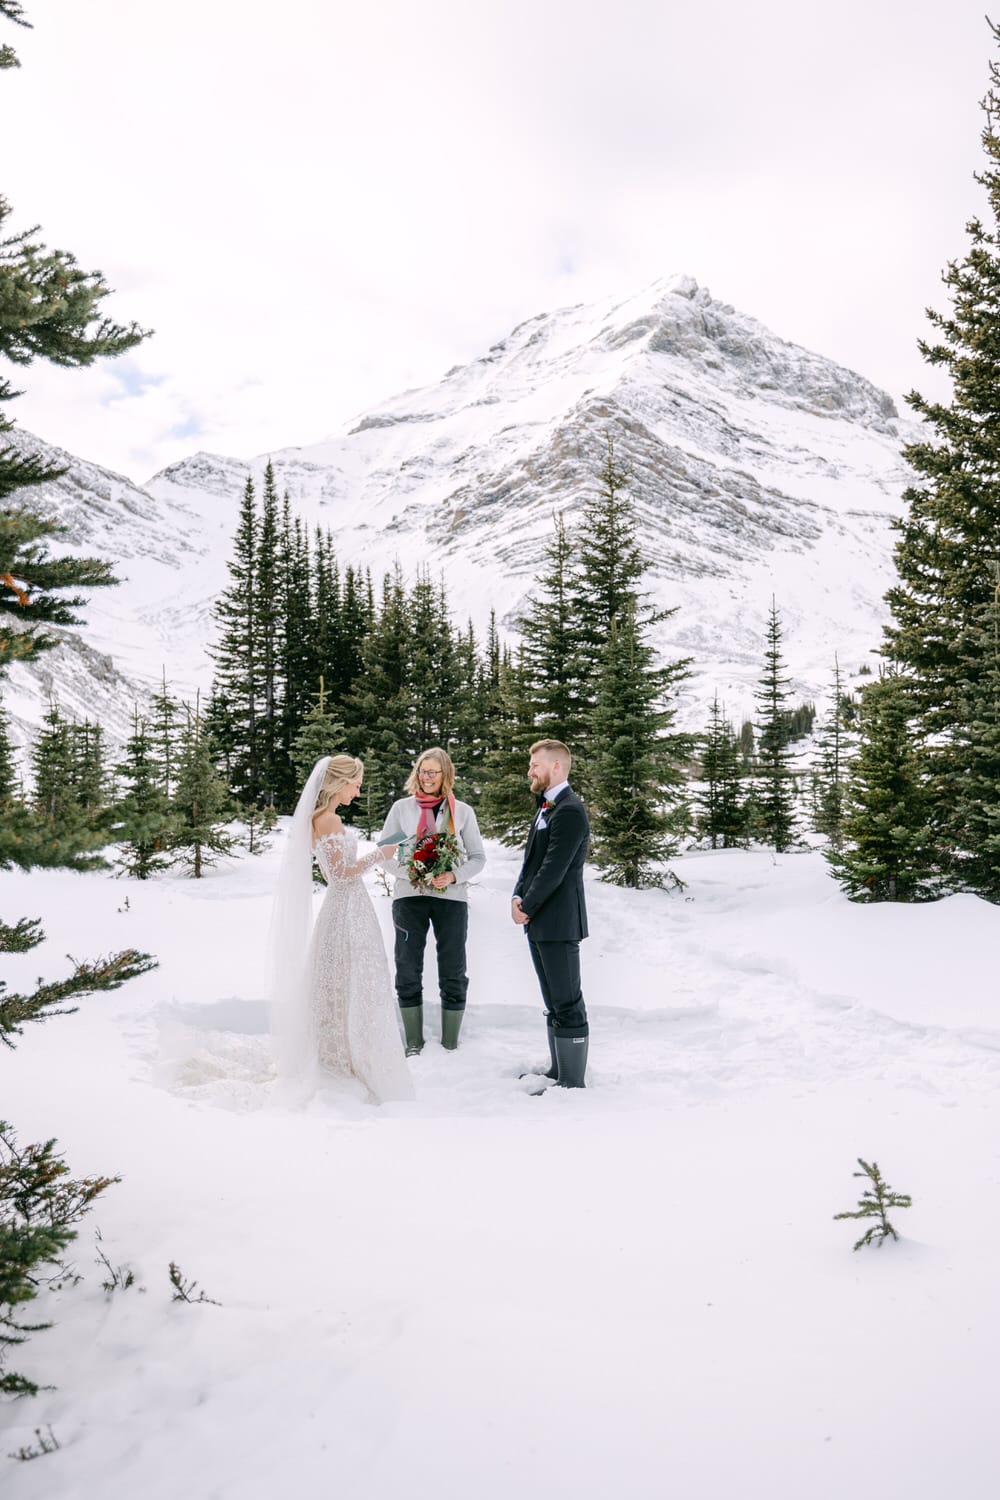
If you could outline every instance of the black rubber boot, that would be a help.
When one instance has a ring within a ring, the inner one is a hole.
[[[579,1035],[554,1035],[554,1042],[558,1071],[556,1086],[566,1088],[583,1088],[589,1049],[589,1034]]]
[[[546,1012],[546,1021],[550,1066],[548,1070],[541,1068],[530,1069],[526,1072],[519,1075],[520,1078],[533,1077],[539,1077],[555,1082],[558,1077],[558,1068],[553,1029],[553,1020],[551,1014]]]
[[[407,1056],[417,1055],[421,1052],[424,1044],[423,1027],[423,1005],[401,1007],[401,1014],[403,1021],[405,1037],[405,1052]]]
[[[456,1050],[458,1046],[458,1041],[464,1015],[464,1009],[442,1008],[441,1018],[442,1022],[442,1032],[441,1043],[443,1048],[447,1050]]]

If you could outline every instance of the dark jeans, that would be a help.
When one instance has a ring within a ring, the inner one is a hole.
[[[393,918],[395,930],[395,972],[397,997],[402,1008],[422,1005],[422,978],[425,946],[429,927],[433,927],[436,947],[439,991],[443,1009],[464,1010],[469,982],[466,970],[466,941],[468,925],[468,908],[466,902],[431,896],[414,896],[393,901]]]
[[[529,935],[528,946],[539,982],[543,1000],[555,1034],[566,1036],[578,1036],[590,1034],[581,985],[579,942],[532,941]]]

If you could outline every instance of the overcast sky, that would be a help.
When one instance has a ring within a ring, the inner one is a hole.
[[[16,373],[26,393],[11,410],[23,427],[138,480],[198,449],[243,456],[322,439],[355,413],[478,355],[522,319],[558,306],[631,291],[680,270],[781,334],[857,369],[899,398],[914,385],[934,389],[916,350],[926,304],[945,306],[940,270],[965,251],[964,221],[980,208],[980,109],[993,45],[978,0],[842,0],[835,8],[788,0],[718,0],[709,6],[663,0],[373,0],[348,6],[329,0],[174,0],[169,7],[117,0],[26,0],[31,32],[0,23],[0,38],[18,47],[23,68],[0,75],[1,190],[13,204],[15,229],[41,223],[47,240],[104,273],[115,290],[111,311],[157,330],[133,355],[83,374],[38,367]]]

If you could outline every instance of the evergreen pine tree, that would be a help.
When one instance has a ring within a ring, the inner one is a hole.
[[[698,833],[709,838],[712,849],[717,848],[723,834],[721,813],[722,791],[722,768],[725,744],[731,739],[731,729],[716,694],[713,701],[706,731],[702,738],[700,773],[704,790],[696,800]]]
[[[638,543],[634,508],[627,493],[632,471],[617,460],[613,437],[606,435],[606,455],[598,474],[598,491],[587,500],[573,540],[574,559],[568,586],[569,619],[564,639],[572,643],[576,653],[575,665],[567,667],[572,679],[571,700],[577,704],[580,718],[569,726],[574,734],[567,742],[574,753],[574,783],[577,791],[589,801],[591,772],[589,766],[590,714],[595,703],[613,620],[622,621],[630,608],[635,610],[640,632],[656,621],[668,618],[672,611],[657,614],[645,607],[637,588],[645,566]]]
[[[839,660],[835,654],[835,659],[830,709],[818,737],[818,753],[813,773],[813,826],[816,831],[826,835],[835,850],[841,843],[849,751],[852,738],[846,721],[845,708],[849,701],[845,693]]]
[[[51,1327],[49,1322],[19,1322],[47,1279],[52,1279],[68,1245],[76,1238],[75,1224],[92,1205],[95,1199],[118,1179],[99,1176],[74,1182],[64,1161],[56,1152],[54,1139],[22,1148],[10,1124],[0,1119],[0,1394],[15,1397],[38,1394],[40,1388],[32,1379],[3,1367],[8,1352],[25,1343],[29,1334]],[[113,988],[114,984],[80,984],[77,994],[96,988]],[[5,934],[11,930],[0,925],[0,951],[6,951]],[[2,1028],[3,1000],[0,996],[0,1040],[6,1040]]]
[[[0,698],[0,870],[13,865],[26,870],[32,867],[42,839],[37,818],[28,804],[10,740],[6,711]]]
[[[103,729],[100,725],[85,719],[82,724],[74,723],[71,727],[71,783],[76,804],[87,816],[96,829],[109,801],[109,775],[106,763]]]
[[[160,690],[150,698],[150,710],[145,729],[149,753],[154,767],[158,786],[168,803],[173,792],[177,747],[179,704],[169,689],[164,668],[162,672]]]
[[[24,16],[21,0],[0,0],[0,15],[14,24],[31,29],[31,25]],[[7,69],[20,67],[20,60],[14,50],[8,43],[0,44],[0,69]]]
[[[339,574],[330,534],[317,527],[315,533],[314,553],[311,571],[311,633],[315,659],[313,676],[309,684],[309,692],[313,691],[314,683],[322,675],[330,690],[338,699],[344,697],[349,689],[349,682],[342,681],[341,642],[341,587]]]
[[[9,733],[7,713],[0,695],[0,812],[19,800],[19,780]]]
[[[358,753],[367,745],[373,749],[393,787],[400,788],[407,777],[414,756],[419,748],[415,743],[413,696],[410,678],[411,650],[411,628],[406,594],[401,573],[398,566],[393,575],[384,577],[380,609],[362,644],[363,667],[345,704],[350,752]]]
[[[576,564],[570,592],[572,612],[577,623],[572,633],[579,638],[582,657],[580,667],[589,700],[593,700],[613,619],[624,620],[629,610],[640,605],[638,586],[646,567],[638,542],[634,508],[627,491],[633,472],[616,458],[614,441],[609,433],[605,458],[598,475],[599,489],[586,503],[577,532],[575,552]],[[650,611],[638,610],[639,623],[648,623]]]
[[[37,812],[50,820],[67,819],[77,811],[73,791],[73,749],[71,725],[62,715],[54,701],[50,700],[48,708],[42,718],[42,727],[37,733],[31,752],[31,762],[34,786],[34,805]]]
[[[243,846],[250,855],[262,854],[270,845],[270,836],[276,824],[278,815],[272,803],[262,808],[255,803],[242,808],[239,820],[245,831]]]
[[[716,695],[714,699],[706,732],[703,737],[700,772],[704,788],[699,803],[698,832],[709,839],[712,847],[738,847],[746,838],[746,813],[741,786],[739,756],[735,734]]]
[[[130,949],[94,963],[77,964],[72,975],[62,980],[38,983],[35,989],[25,994],[8,992],[6,981],[0,980],[0,1044],[12,1050],[26,1025],[75,1012],[76,1006],[67,1006],[66,1002],[100,990],[113,989],[156,966],[150,956]],[[33,919],[22,919],[12,925],[0,921],[0,954],[24,953],[33,949],[45,940],[39,922]],[[2,1231],[3,1218],[0,1210],[0,1266],[3,1262],[5,1250]],[[2,1298],[0,1298],[0,1325],[2,1325]]]
[[[333,642],[334,647],[326,674],[329,688],[337,704],[347,704],[356,692],[365,667],[365,642],[376,622],[377,614],[373,599],[370,575],[366,575],[349,565],[345,570],[342,581],[338,583],[336,569],[333,574],[334,598],[338,603],[337,627]],[[327,545],[329,553],[333,555],[332,540],[328,535]]]
[[[213,740],[227,769],[228,782],[241,802],[256,801],[261,791],[259,727],[262,705],[260,645],[256,614],[258,596],[257,577],[260,523],[252,477],[247,477],[232,554],[227,564],[231,582],[214,603],[213,614],[219,630],[218,641],[208,652],[216,664],[216,675],[206,720]]]
[[[926,436],[904,448],[904,456],[919,478],[904,494],[907,512],[899,523],[895,560],[899,580],[887,595],[893,619],[886,631],[885,652],[906,674],[930,797],[929,812],[941,852],[962,875],[966,824],[955,794],[964,777],[963,753],[970,740],[970,726],[961,719],[962,706],[974,707],[961,685],[978,672],[970,657],[976,640],[988,651],[988,634],[977,634],[994,588],[994,571],[1000,560],[1000,429],[996,421],[1000,392],[1000,65],[990,62],[981,141],[986,163],[975,179],[985,191],[987,214],[966,224],[969,243],[964,258],[950,263],[943,277],[952,305],[949,314],[928,310],[935,342],[919,342],[926,363],[948,374],[951,398],[934,402],[913,391],[906,399],[923,421]],[[1000,804],[1000,787],[981,788],[990,803]],[[1000,29],[989,22],[994,42],[1000,41]]]
[[[867,902],[924,900],[940,893],[938,856],[930,820],[930,799],[922,751],[911,730],[913,704],[908,681],[894,670],[867,684],[861,692],[858,753],[850,768],[841,849],[827,851],[827,860],[850,899]]]
[[[456,659],[458,678],[453,756],[463,799],[478,809],[491,775],[491,757],[500,747],[496,736],[504,715],[501,697],[501,676],[504,653],[498,634],[495,612],[491,612],[485,649],[480,651],[471,619],[466,629],[456,640]]]
[[[20,826],[22,841],[18,850],[9,849],[11,859],[23,868],[36,864],[62,866],[79,870],[93,868],[103,863],[97,852],[106,841],[107,833],[100,819],[81,805],[77,783],[77,738],[74,725],[64,718],[54,702],[50,702],[30,754],[34,788],[30,816]]]
[[[476,703],[479,714],[479,740],[475,763],[475,775],[478,795],[486,759],[497,744],[496,730],[502,711],[501,694],[505,649],[500,641],[495,612],[491,610],[485,650],[481,656],[476,652],[479,662],[479,684]]]
[[[39,358],[65,367],[85,367],[100,358],[126,352],[146,335],[137,325],[119,326],[105,316],[100,305],[109,290],[100,273],[82,272],[69,252],[48,250],[33,229],[0,238],[0,357],[22,367]],[[109,563],[89,558],[51,556],[47,543],[65,533],[65,528],[29,509],[24,491],[61,476],[66,471],[0,440],[0,613],[7,627],[0,657],[3,662],[28,659],[56,642],[39,627],[49,623],[65,625],[75,623],[84,598],[67,590],[107,586],[115,582]],[[2,407],[18,394],[6,377],[0,375],[0,435],[13,426]],[[9,203],[0,196],[0,232],[11,214]]]
[[[182,865],[195,878],[201,878],[205,868],[232,851],[235,841],[225,825],[234,811],[228,789],[216,769],[214,751],[197,697],[195,706],[186,710],[184,727],[181,732],[175,793],[171,807],[172,825],[170,844],[174,862]]]
[[[295,740],[309,707],[314,685],[321,675],[311,600],[312,581],[307,535],[299,518],[291,519],[287,493],[283,503],[282,533],[279,563],[281,578],[283,630],[282,635],[283,659],[281,669],[283,688],[281,712],[279,756],[280,774],[276,799],[279,809],[290,813],[298,796],[297,773],[292,751]]]
[[[877,1162],[870,1163],[859,1157],[857,1162],[863,1171],[852,1174],[857,1178],[867,1179],[867,1184],[859,1199],[857,1208],[834,1215],[833,1219],[876,1219],[852,1246],[855,1251],[871,1243],[880,1245],[889,1238],[898,1241],[899,1235],[887,1216],[887,1208],[907,1208],[913,1205],[909,1194],[900,1194],[891,1189],[882,1176]]]
[[[599,627],[594,625],[583,641],[585,627],[579,611],[580,594],[574,587],[577,558],[561,512],[554,519],[554,534],[543,550],[543,568],[516,627],[523,644],[524,683],[531,699],[537,738],[555,738],[571,746],[584,746],[589,712],[596,689],[594,637]],[[617,539],[618,491],[611,488],[612,518],[605,530]],[[603,551],[596,554],[603,575],[608,570]],[[596,655],[608,639],[606,629]],[[619,471],[612,471],[611,484],[616,483]],[[612,576],[612,589],[617,590],[617,574]]]
[[[355,805],[354,821],[366,838],[372,839],[381,829],[387,814],[396,796],[395,790],[386,777],[373,749],[367,748],[362,758],[365,767],[361,793]]]
[[[737,750],[742,773],[747,774],[752,770],[756,760],[756,742],[753,722],[749,720],[744,720],[737,738]]]
[[[462,798],[474,806],[478,805],[482,764],[489,747],[489,723],[492,707],[489,701],[489,668],[480,655],[473,625],[470,619],[465,630],[454,635],[454,676],[455,684],[450,719],[451,753],[456,766],[456,777],[462,788]]]
[[[109,290],[100,274],[83,272],[68,252],[48,250],[33,229],[0,238],[0,357],[22,367],[39,358],[62,366],[81,367],[131,348],[146,335],[136,324],[121,327],[106,317],[100,305]],[[0,661],[26,660],[56,642],[40,628],[47,623],[68,625],[76,622],[84,598],[67,590],[107,586],[115,582],[109,563],[89,558],[51,556],[47,542],[64,534],[65,528],[29,509],[25,491],[60,476],[66,471],[0,440],[0,612],[6,626]],[[13,426],[2,407],[18,394],[6,377],[0,375],[0,435]],[[9,204],[0,196],[0,233],[11,212]]]
[[[291,779],[290,769],[282,766],[281,747],[283,681],[281,669],[285,650],[281,559],[279,555],[280,509],[272,461],[268,460],[265,470],[254,582],[256,647],[260,678],[260,700],[257,727],[257,759],[259,783],[255,793],[263,805],[274,805],[283,785],[287,786]]]
[[[303,786],[316,762],[325,756],[341,753],[346,739],[345,727],[336,714],[331,711],[330,697],[325,688],[325,679],[321,676],[319,680],[319,691],[304,718],[292,746],[292,757],[298,788]]]
[[[24,367],[38,358],[65,367],[81,367],[131,348],[146,335],[134,324],[121,327],[105,316],[101,304],[109,292],[101,274],[83,272],[68,252],[47,250],[34,229],[0,239],[0,359]],[[46,1267],[56,1262],[75,1233],[74,1224],[110,1179],[69,1180],[52,1142],[20,1148],[9,1126],[0,1123],[0,1389],[7,1394],[33,1393],[38,1387],[26,1377],[2,1367],[8,1351],[43,1324],[19,1322],[27,1303],[37,1295]],[[109,565],[92,559],[52,558],[45,542],[61,529],[32,511],[23,492],[63,472],[0,442],[0,643],[0,675],[12,661],[28,659],[54,642],[41,631],[45,623],[71,624],[81,600],[66,591],[114,582]],[[10,1046],[25,1022],[44,1019],[69,995],[114,987],[150,967],[149,957],[130,950],[93,965],[78,965],[74,976],[60,985],[41,985],[28,995],[8,995],[0,981],[0,1040]],[[6,837],[0,841],[0,864],[60,864],[72,853],[62,837],[50,837],[47,832],[29,848]],[[42,940],[37,923],[29,918],[0,924],[0,953],[26,952]],[[20,0],[0,0],[0,18],[26,25]],[[0,45],[0,69],[18,65],[12,48]],[[17,394],[6,377],[0,375],[0,405]],[[0,230],[11,211],[0,197]],[[13,425],[0,410],[0,434]]]
[[[633,888],[661,885],[664,877],[658,866],[676,852],[678,838],[687,828],[688,810],[680,792],[683,782],[680,763],[692,751],[692,737],[669,732],[675,716],[666,699],[686,667],[682,663],[666,669],[654,670],[652,653],[637,622],[634,601],[627,602],[622,618],[613,617],[591,717],[593,782],[591,794],[593,853],[605,881]]]
[[[485,757],[482,772],[482,791],[476,814],[484,832],[509,846],[522,845],[536,810],[526,778],[530,747],[538,737],[535,731],[534,713],[522,648],[515,662],[508,651],[501,653],[498,677],[498,709],[490,727],[491,747]]]
[[[960,773],[954,780],[951,822],[963,855],[951,861],[957,882],[993,902],[1000,902],[1000,802],[996,795],[1000,766],[1000,579],[998,575],[992,598],[974,612],[973,625],[965,632],[959,651],[960,675],[956,691],[957,729],[955,738],[956,758]]]
[[[154,735],[146,721],[139,717],[138,708],[134,706],[132,732],[125,745],[124,756],[117,769],[124,790],[114,809],[120,846],[119,859],[121,866],[128,875],[144,880],[168,863],[167,853],[171,837],[170,801],[164,789],[163,765],[156,756],[153,741]]]
[[[764,669],[755,697],[760,707],[756,787],[757,833],[761,841],[772,845],[777,852],[788,851],[795,839],[794,776],[789,749],[789,722],[786,706],[789,695],[781,650],[782,634],[779,614],[773,598],[769,618]]]
[[[403,739],[411,760],[426,746],[436,744],[448,749],[455,747],[455,723],[459,690],[459,670],[454,632],[443,582],[436,588],[427,569],[420,568],[407,598],[407,663],[403,688],[399,701],[400,709],[408,712]]]
[[[576,535],[569,598],[571,616],[569,635],[579,644],[575,688],[583,713],[584,741],[579,759],[576,745],[569,741],[574,754],[574,786],[599,813],[600,788],[591,787],[590,755],[600,753],[593,717],[603,675],[613,626],[644,647],[652,627],[669,619],[675,611],[655,611],[640,588],[646,565],[638,538],[635,511],[627,490],[632,472],[617,460],[613,438],[609,433],[597,493],[587,501]],[[686,675],[689,661],[679,660],[655,671],[661,693],[673,689]],[[671,800],[673,777],[663,786],[666,800]],[[608,733],[606,709],[602,709],[602,733]]]

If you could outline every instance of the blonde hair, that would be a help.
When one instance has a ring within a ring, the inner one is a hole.
[[[312,817],[313,821],[328,807],[334,796],[343,786],[363,780],[364,764],[360,759],[346,754],[331,756],[316,802]]]
[[[442,779],[441,794],[444,799],[453,791],[455,780],[455,765],[446,751],[439,747],[431,747],[421,752],[418,756],[407,780],[404,785],[404,790],[412,797],[420,790],[419,775],[420,769],[424,762],[430,759],[439,761],[443,775]]]
[[[533,755],[537,752],[544,752],[553,760],[557,759],[563,764],[567,774],[571,768],[572,758],[570,750],[563,742],[553,739],[542,739],[530,746],[529,754]]]

